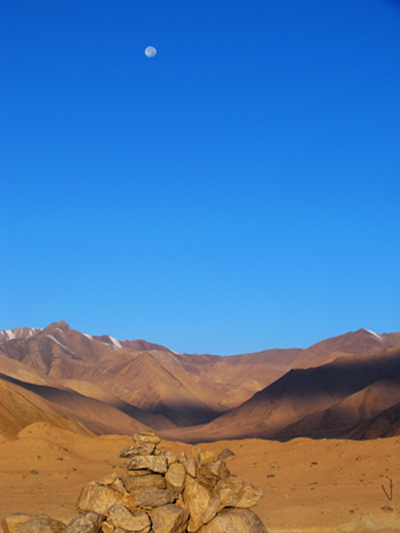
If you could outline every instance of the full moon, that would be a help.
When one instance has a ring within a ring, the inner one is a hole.
[[[155,56],[157,52],[157,50],[152,46],[148,46],[147,48],[146,46],[145,52],[144,52],[147,57],[151,58]]]

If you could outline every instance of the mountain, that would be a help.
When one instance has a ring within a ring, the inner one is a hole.
[[[109,335],[93,336],[76,331],[62,321],[53,323],[44,329],[22,328],[0,331],[0,377],[35,404],[50,407],[63,416],[71,416],[96,433],[127,433],[142,427],[151,427],[171,438],[206,440],[228,436],[258,436],[272,438],[288,438],[293,435],[324,431],[340,432],[344,427],[340,420],[347,423],[346,430],[364,419],[357,414],[358,402],[364,402],[361,392],[366,390],[385,376],[372,379],[396,345],[400,345],[400,333],[379,334],[363,329],[319,342],[306,349],[275,349],[224,357],[206,354],[180,354],[160,345],[141,340],[118,340]],[[382,410],[393,405],[399,387],[393,383],[393,398],[382,403]],[[384,385],[375,394],[384,397]],[[367,411],[372,416],[378,415],[378,409]]]
[[[339,358],[330,363],[312,368],[291,370],[271,385],[255,394],[252,398],[206,425],[180,430],[185,441],[195,442],[199,440],[217,440],[255,437],[282,440],[300,436],[315,437],[343,436],[346,429],[347,433],[365,417],[373,416],[400,400],[400,345],[380,352]],[[177,430],[167,432],[168,438],[174,438]],[[366,398],[373,397],[372,401],[366,402]]]
[[[58,413],[49,405],[42,409],[29,400],[22,394],[8,385],[4,380],[0,379],[0,435],[10,438],[14,438],[25,426],[35,422],[46,422],[62,429],[67,429],[72,430],[76,433],[89,435],[92,433],[73,418],[69,418]]]
[[[370,419],[362,421],[353,428],[346,436],[351,439],[360,440],[384,438],[400,435],[400,403],[397,404],[389,408]]]

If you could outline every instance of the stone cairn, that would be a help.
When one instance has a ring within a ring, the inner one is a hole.
[[[235,455],[228,448],[217,454],[194,447],[192,457],[188,458],[183,451],[179,458],[169,451],[162,452],[157,448],[160,438],[152,432],[141,432],[133,436],[134,444],[121,451],[120,456],[125,459],[126,475],[120,478],[114,473],[100,480],[94,481],[83,487],[78,499],[77,508],[80,514],[67,525],[42,514],[15,514],[6,516],[2,524],[4,533],[184,533],[263,533],[267,532],[259,517],[249,508],[257,504],[264,495],[261,489],[232,477],[225,462]]]

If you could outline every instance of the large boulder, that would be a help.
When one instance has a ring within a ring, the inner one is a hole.
[[[175,502],[178,496],[177,492],[167,489],[161,489],[154,487],[148,487],[139,491],[135,496],[135,504],[139,507],[149,509],[156,507],[162,506],[167,504]]]
[[[195,479],[189,476],[187,476],[185,487],[183,494],[183,498],[185,509],[189,512],[190,518],[188,526],[188,532],[195,532],[204,524],[203,517],[209,507],[210,503],[212,499],[212,495],[209,490]]]
[[[119,504],[123,505],[133,512],[136,511],[135,499],[131,494],[118,492],[110,487],[91,483],[83,487],[83,488],[78,499],[77,507],[80,512],[94,512],[100,514],[106,515],[108,510],[112,505]]]
[[[263,496],[263,491],[255,486],[239,480],[223,479],[218,482],[213,489],[212,498],[207,509],[202,516],[202,519],[205,524],[209,522],[215,515],[225,507],[248,508],[252,507],[259,503],[259,502]]]
[[[66,526],[65,524],[59,521],[55,520],[48,516],[43,514],[29,514],[17,513],[6,516],[2,522],[3,533],[64,533]]]
[[[223,479],[218,482],[214,489],[214,493],[225,507],[230,507],[249,508],[255,506],[260,502],[264,495],[263,491],[259,488],[251,484],[239,480]]]
[[[114,505],[109,508],[107,522],[116,528],[120,528],[130,532],[134,532],[147,533],[150,529],[150,520],[147,514],[143,511],[134,514],[122,505]]]
[[[257,515],[252,511],[248,509],[233,509],[225,509],[221,512],[207,524],[202,526],[198,531],[198,533],[267,533],[267,530]]]
[[[189,519],[189,515],[188,512],[177,505],[169,504],[154,509],[149,512],[152,524],[152,533],[182,533],[186,532],[186,526]]]

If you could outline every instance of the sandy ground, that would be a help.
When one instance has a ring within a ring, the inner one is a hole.
[[[240,441],[222,441],[200,446],[205,449],[220,451],[227,446],[237,455],[228,465],[233,474],[262,488],[266,492],[262,503],[254,509],[264,522],[269,532],[380,531],[389,532],[400,531],[400,437],[363,442],[298,439],[285,443],[251,439]],[[17,439],[9,441],[0,439],[0,520],[7,514],[18,512],[43,513],[67,522],[76,515],[75,505],[82,486],[89,481],[100,478],[114,471],[122,473],[123,460],[118,457],[119,451],[133,442],[130,436],[86,437],[55,428],[45,423],[36,423],[22,430]],[[183,450],[190,452],[190,445],[163,441],[160,447],[178,453]]]

